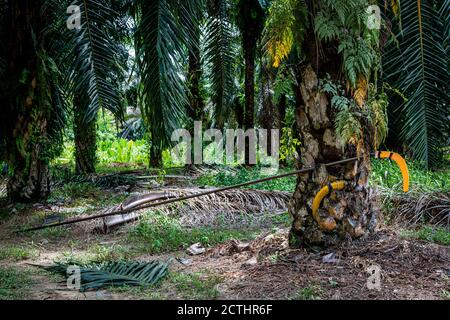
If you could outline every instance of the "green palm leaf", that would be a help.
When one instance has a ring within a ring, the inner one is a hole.
[[[168,263],[156,261],[150,262],[113,262],[93,264],[81,266],[58,263],[52,266],[43,268],[51,272],[57,273],[62,275],[67,276],[67,271],[69,267],[80,267],[80,291],[94,290],[109,286],[142,286],[147,287],[156,284],[168,274]]]
[[[445,39],[449,36],[445,32],[445,24],[448,29],[448,16],[449,0],[402,1],[402,29],[396,34],[399,44],[398,48],[394,46],[386,52],[384,65],[386,80],[393,86],[401,90],[408,100],[391,112],[397,120],[401,137],[412,152],[414,158],[423,162],[428,167],[438,164],[441,158],[441,148],[445,145],[449,130],[448,116],[449,112],[448,85],[449,81],[448,62],[448,43]],[[439,14],[439,9],[447,14]]]
[[[181,127],[185,120],[185,112],[187,103],[186,88],[182,78],[183,70],[181,60],[185,52],[185,45],[189,38],[189,34],[174,14],[175,8],[173,1],[163,0],[148,1],[144,0],[137,0],[138,8],[137,12],[138,28],[136,35],[137,56],[141,77],[141,87],[142,113],[146,124],[151,134],[153,148],[160,150],[170,145],[170,137],[173,131]]]
[[[115,2],[98,0],[87,1],[83,0],[67,1],[47,0],[48,5],[58,9],[59,16],[63,18],[55,21],[56,27],[65,32],[60,32],[59,41],[55,41],[59,53],[58,59],[66,70],[65,85],[65,90],[68,96],[77,96],[77,112],[83,112],[85,120],[88,123],[94,120],[100,108],[104,108],[109,110],[119,117],[124,113],[121,103],[119,83],[123,73],[123,66],[126,62],[126,52],[121,42],[121,31],[119,27],[123,20],[119,20],[120,14],[113,9]],[[62,16],[60,12],[65,12],[68,4],[80,6],[81,15],[81,29],[68,30],[65,26],[66,16]]]
[[[212,102],[214,106],[214,118],[216,126],[221,128],[229,116],[232,100],[232,96],[235,89],[234,82],[234,63],[236,59],[236,49],[234,40],[236,33],[234,29],[229,15],[230,5],[227,0],[210,0],[208,3],[208,16],[206,24],[205,43],[205,52],[206,62],[209,68],[208,77],[211,84],[212,98]]]

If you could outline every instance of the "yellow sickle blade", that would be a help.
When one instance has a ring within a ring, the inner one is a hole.
[[[394,161],[395,161],[398,166],[399,167],[402,174],[403,180],[403,190],[406,194],[409,190],[409,184],[410,180],[408,168],[405,160],[403,157],[396,153],[384,151],[380,151],[382,152],[376,152],[375,155],[376,158],[384,159],[388,159],[389,158]]]
[[[331,191],[329,186],[324,187],[318,192],[313,201],[312,210],[313,217],[319,225],[322,230],[329,231],[333,231],[336,227],[336,221],[331,217],[326,218],[324,222],[318,214],[318,210],[324,198],[328,195],[334,190],[344,190],[346,183],[345,181],[339,181],[331,183]]]

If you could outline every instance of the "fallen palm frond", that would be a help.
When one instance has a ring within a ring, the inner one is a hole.
[[[7,185],[6,180],[0,179],[0,198],[6,197],[7,195]]]
[[[190,166],[184,168],[184,173],[192,177],[197,177],[202,175],[211,174],[225,174],[223,173],[230,174],[236,174],[239,170],[235,167],[222,166],[218,165],[213,165],[204,164],[200,165]]]
[[[194,198],[171,206],[166,206],[157,209],[161,212],[168,214],[175,211],[180,217],[181,223],[191,226],[211,224],[219,215],[228,223],[233,224],[239,222],[243,216],[252,216],[252,218],[264,215],[275,215],[283,213],[287,211],[287,205],[292,195],[288,192],[256,190],[230,190],[213,194],[198,198]],[[204,191],[200,189],[170,190],[170,192],[177,197],[198,193]]]
[[[157,208],[158,211],[168,215],[178,215],[181,223],[186,226],[212,225],[219,217],[229,224],[235,224],[241,221],[246,217],[250,217],[253,219],[281,214],[287,211],[287,205],[292,193],[287,192],[254,190],[230,190],[222,192],[214,193],[204,196],[162,206]],[[161,192],[139,195],[126,200],[119,206],[109,209],[108,212],[117,211],[124,207],[134,207],[134,203],[140,204],[143,199],[152,199],[152,195],[155,202],[166,199],[183,197],[208,191],[204,189],[189,188],[191,189],[169,189],[162,193]],[[108,232],[112,227],[134,221],[138,219],[142,213],[136,212],[127,214],[108,217],[104,219],[104,224],[103,231]]]
[[[450,227],[450,192],[411,192],[406,194],[394,194],[389,196],[389,201],[392,205],[392,214],[395,220],[395,221],[408,224],[410,226],[414,226],[425,223],[428,224],[438,226]]]
[[[147,287],[156,284],[168,274],[168,263],[158,261],[146,262],[134,262],[112,262],[86,265],[82,266],[60,263],[50,266],[41,267],[48,271],[60,274],[67,277],[69,268],[79,268],[80,273],[80,291],[94,290],[108,286],[140,286]]]

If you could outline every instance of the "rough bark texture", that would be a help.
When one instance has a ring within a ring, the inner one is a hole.
[[[32,37],[32,32],[39,35],[42,28],[41,1],[37,0],[12,1],[5,11],[3,24],[8,28],[5,32],[7,39],[4,45],[7,49],[8,57],[7,75],[11,88],[6,95],[12,94],[8,101],[3,101],[5,119],[9,119],[6,124],[2,122],[3,130],[8,137],[6,148],[8,161],[14,172],[8,183],[8,196],[10,201],[19,202],[27,202],[46,197],[50,190],[50,184],[47,155],[45,151],[48,134],[47,129],[48,125],[47,121],[48,111],[39,99],[41,95],[38,74],[39,61],[35,44]]]
[[[254,128],[254,117],[255,95],[255,87],[254,89],[255,81],[254,77],[255,69],[255,50],[256,42],[249,38],[244,36],[244,47],[245,69],[245,94],[244,129],[246,130]],[[245,164],[248,165],[250,164],[250,145],[246,137],[245,146]]]
[[[97,149],[96,140],[96,121],[94,120],[89,123],[85,123],[83,120],[83,113],[78,113],[76,112],[74,116],[74,136],[75,143],[76,173],[79,174],[88,174],[95,173],[96,155],[96,147]]]
[[[50,175],[47,161],[42,160],[44,151],[44,144],[39,142],[33,143],[27,139],[33,135],[30,131],[36,130],[44,141],[47,134],[47,122],[45,117],[41,116],[36,120],[22,118],[16,125],[14,139],[22,139],[26,149],[21,152],[17,149],[14,155],[9,155],[15,160],[13,164],[14,173],[8,182],[8,197],[11,202],[27,202],[36,200],[47,197],[50,192]]]
[[[379,212],[375,204],[372,191],[367,186],[368,177],[370,170],[370,141],[365,141],[357,148],[351,145],[342,145],[336,137],[333,123],[334,115],[327,95],[318,90],[318,78],[310,64],[298,68],[296,74],[298,82],[296,120],[302,143],[300,150],[300,159],[299,167],[308,167],[352,157],[361,156],[362,161],[356,163],[328,168],[322,165],[317,168],[313,173],[299,176],[296,190],[290,204],[289,212],[294,219],[290,234],[290,243],[292,247],[307,246],[327,246],[336,244],[345,239],[357,239],[377,229]],[[331,231],[325,231],[312,216],[312,202],[318,191],[329,183],[345,179],[348,183],[345,191],[334,191],[330,196],[325,198],[319,211],[319,215],[323,219],[330,217],[336,222],[336,228]]]
[[[236,120],[239,129],[240,128],[244,128],[244,107],[239,100],[240,99],[234,99],[232,106]]]
[[[194,121],[203,121],[204,110],[205,106],[201,93],[201,84],[202,68],[201,63],[200,40],[200,30],[201,29],[197,28],[196,33],[195,43],[193,47],[189,52],[189,68],[188,72],[189,86],[189,90],[188,94],[189,100],[189,105],[187,109],[187,113],[189,117],[190,121],[189,126],[189,131],[192,137],[191,154],[192,164],[186,164],[187,169],[194,167],[194,128]]]
[[[204,109],[204,102],[201,95],[201,86],[200,82],[202,73],[201,65],[200,48],[199,49],[200,43],[200,34],[197,34],[197,38],[198,42],[196,46],[189,52],[189,76],[188,74],[189,82],[189,103],[188,114],[191,119],[197,121],[201,121],[203,117]]]
[[[150,168],[161,168],[163,164],[162,155],[162,148],[157,146],[151,145],[150,148],[150,155],[149,164]]]
[[[261,88],[261,97],[262,107],[259,118],[259,122],[262,128],[269,130],[273,129],[277,129],[281,130],[281,120],[279,111],[273,100],[272,88],[273,86],[273,76],[268,68],[261,64],[262,79]],[[267,151],[269,156],[271,156],[272,146],[272,139],[270,132],[268,132],[267,141]]]
[[[243,121],[244,123],[244,129],[254,129],[255,99],[255,62],[257,42],[261,34],[263,27],[263,22],[264,12],[257,0],[241,0],[238,2],[239,12],[239,24],[242,34],[242,45],[244,54],[245,68],[245,105]],[[245,164],[250,166],[250,145],[247,138],[246,140],[245,147]]]
[[[284,94],[282,94],[279,99],[278,107],[278,111],[280,124],[279,124],[281,129],[285,124],[286,115],[287,103],[287,96]]]

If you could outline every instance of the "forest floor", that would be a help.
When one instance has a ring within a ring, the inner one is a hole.
[[[99,222],[88,222],[70,226],[47,229],[30,233],[15,233],[16,228],[38,224],[43,218],[56,214],[65,218],[91,215],[118,204],[137,191],[144,192],[142,187],[132,191],[129,186],[117,185],[100,187],[88,182],[71,182],[56,186],[52,196],[47,202],[31,205],[4,206],[0,211],[0,299],[87,299],[91,300],[128,299],[400,299],[450,299],[450,252],[448,230],[433,231],[433,236],[421,236],[431,230],[427,227],[411,230],[393,223],[386,223],[380,231],[367,239],[316,252],[304,249],[292,250],[286,245],[290,221],[287,214],[258,215],[253,219],[247,215],[231,224],[219,215],[209,224],[185,226],[181,216],[176,214],[169,217],[160,212],[149,211],[138,221],[121,227],[108,234],[94,232]],[[171,258],[169,275],[158,284],[149,288],[132,287],[108,288],[97,291],[81,292],[68,290],[64,278],[41,269],[35,265],[50,265],[56,261],[76,261],[80,262],[129,260],[148,261],[156,259],[165,261]],[[381,290],[368,289],[368,268],[374,265],[381,267]],[[194,257],[186,252],[187,247],[198,242],[205,246],[207,251]],[[163,188],[181,186],[172,184]],[[202,180],[194,180],[190,185]]]

